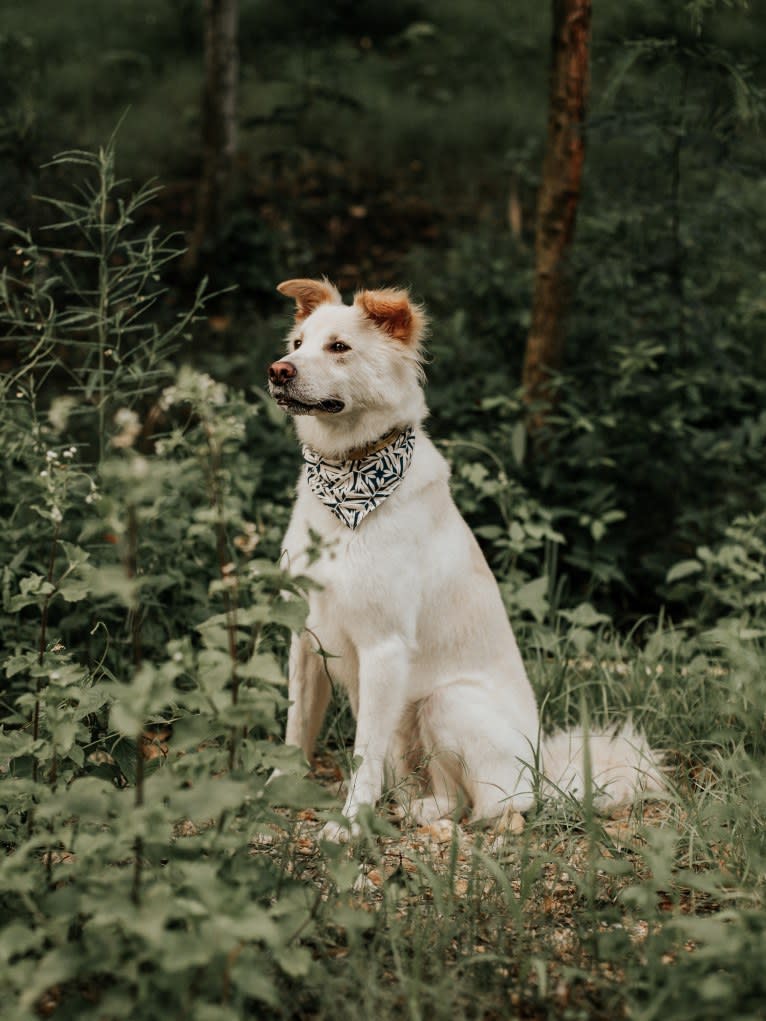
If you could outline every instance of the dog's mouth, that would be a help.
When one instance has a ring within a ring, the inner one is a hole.
[[[342,411],[346,405],[341,400],[330,398],[314,403],[301,402],[285,394],[274,394],[277,404],[290,414],[299,415],[308,415],[320,412],[331,414],[336,414]]]

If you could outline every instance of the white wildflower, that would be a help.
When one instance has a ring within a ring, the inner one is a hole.
[[[149,462],[144,456],[135,456],[132,462],[132,466],[134,477],[138,479],[142,479],[146,477],[149,471]]]
[[[226,387],[220,383],[215,383],[211,380],[212,386],[209,390],[209,399],[212,404],[220,406],[226,403]]]
[[[235,536],[233,541],[235,546],[241,551],[246,554],[250,554],[254,551],[260,540],[256,525],[251,522],[243,522],[243,534]]]
[[[177,401],[177,389],[175,386],[171,386],[164,389],[160,397],[159,402],[160,408],[166,412]]]
[[[111,442],[113,446],[120,448],[125,448],[132,447],[141,431],[141,423],[139,417],[136,412],[131,409],[123,407],[116,412],[114,418],[115,424],[119,427],[120,432],[112,438]]]
[[[211,405],[220,406],[226,404],[227,392],[225,385],[217,382],[207,373],[198,372],[188,367],[183,367],[179,373],[177,384],[166,388],[161,395],[159,403],[162,410],[167,410],[174,404],[186,402],[196,405]]]
[[[48,420],[55,431],[60,433],[66,428],[70,414],[77,403],[76,399],[71,396],[61,396],[55,398],[51,403],[48,413]]]

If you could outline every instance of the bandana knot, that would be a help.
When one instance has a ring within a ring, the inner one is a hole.
[[[407,426],[390,443],[361,457],[339,461],[328,460],[305,445],[303,449],[309,488],[332,513],[349,528],[356,529],[362,520],[385,501],[399,486],[411,463],[414,447],[415,435],[413,426]]]

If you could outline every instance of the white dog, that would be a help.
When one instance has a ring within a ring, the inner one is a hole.
[[[492,819],[510,810],[523,812],[532,805],[535,763],[555,788],[583,793],[583,732],[570,732],[541,743],[537,705],[495,580],[478,545],[449,495],[449,468],[422,428],[427,413],[419,354],[425,319],[404,290],[361,291],[349,307],[328,281],[292,280],[280,284],[278,290],[296,301],[295,325],[288,335],[286,356],[269,367],[270,391],[280,406],[295,417],[306,460],[284,546],[291,573],[311,576],[320,586],[310,592],[308,629],[292,641],[286,743],[300,747],[309,761],[331,695],[331,684],[316,642],[329,654],[332,677],[347,689],[357,725],[354,752],[360,763],[351,778],[343,814],[352,825],[361,805],[375,805],[387,783],[414,796],[405,807],[418,822],[434,821],[469,806],[474,819]],[[590,735],[590,773],[601,804],[615,803],[663,787],[658,759],[640,735],[627,726],[622,732]],[[343,840],[349,830],[328,824],[323,835]]]

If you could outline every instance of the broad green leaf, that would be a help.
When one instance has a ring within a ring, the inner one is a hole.
[[[30,605],[41,605],[55,593],[55,586],[40,574],[33,574],[22,579],[20,585],[20,593],[10,599],[10,612],[15,612]]]
[[[543,576],[527,583],[513,593],[513,598],[520,609],[528,611],[538,620],[542,620],[547,612],[548,608],[547,594],[549,585],[547,577]]]
[[[88,572],[87,576],[93,595],[97,597],[115,597],[126,607],[132,606],[135,602],[138,585],[137,580],[128,576],[123,567],[106,565],[96,568]]]
[[[63,552],[70,567],[78,566],[87,562],[90,558],[90,553],[80,546],[74,544],[63,540],[59,540],[59,545]]]
[[[127,697],[115,702],[111,707],[109,719],[111,729],[126,737],[136,738],[143,727],[146,715],[141,708],[131,704],[130,699]]]
[[[90,591],[90,586],[87,580],[70,576],[61,583],[57,590],[57,594],[61,596],[65,601],[73,603],[78,602],[86,598]]]
[[[608,615],[599,612],[589,603],[581,603],[572,610],[563,610],[558,612],[560,616],[571,623],[580,627],[587,628],[592,628],[602,624],[609,623],[610,619]]]
[[[703,567],[699,560],[693,559],[677,562],[667,573],[666,578],[666,583],[672,583],[688,577],[701,571]]]
[[[265,789],[265,796],[270,804],[297,809],[320,807],[335,804],[336,800],[335,796],[317,784],[310,780],[288,775],[280,775],[272,780]]]
[[[286,681],[284,672],[276,657],[269,653],[256,653],[245,663],[237,666],[237,674],[242,678],[250,678],[263,680],[276,685],[284,685]]]
[[[52,727],[52,737],[54,746],[59,753],[64,753],[69,751],[75,740],[79,728],[77,723],[72,720],[63,720]]]
[[[281,948],[275,951],[275,958],[281,969],[291,978],[302,978],[308,976],[314,959],[306,948],[296,945]]]
[[[514,425],[511,434],[511,449],[514,459],[518,465],[522,465],[525,457],[527,440],[527,431],[524,423],[521,420]]]
[[[276,1008],[280,1005],[280,997],[275,983],[269,975],[266,961],[263,954],[256,949],[247,947],[237,958],[231,970],[231,979],[234,985],[245,995],[266,1004],[271,1007]]]
[[[37,662],[38,654],[33,652],[29,652],[10,657],[4,664],[5,673],[8,678],[12,678],[17,674],[28,669]]]

